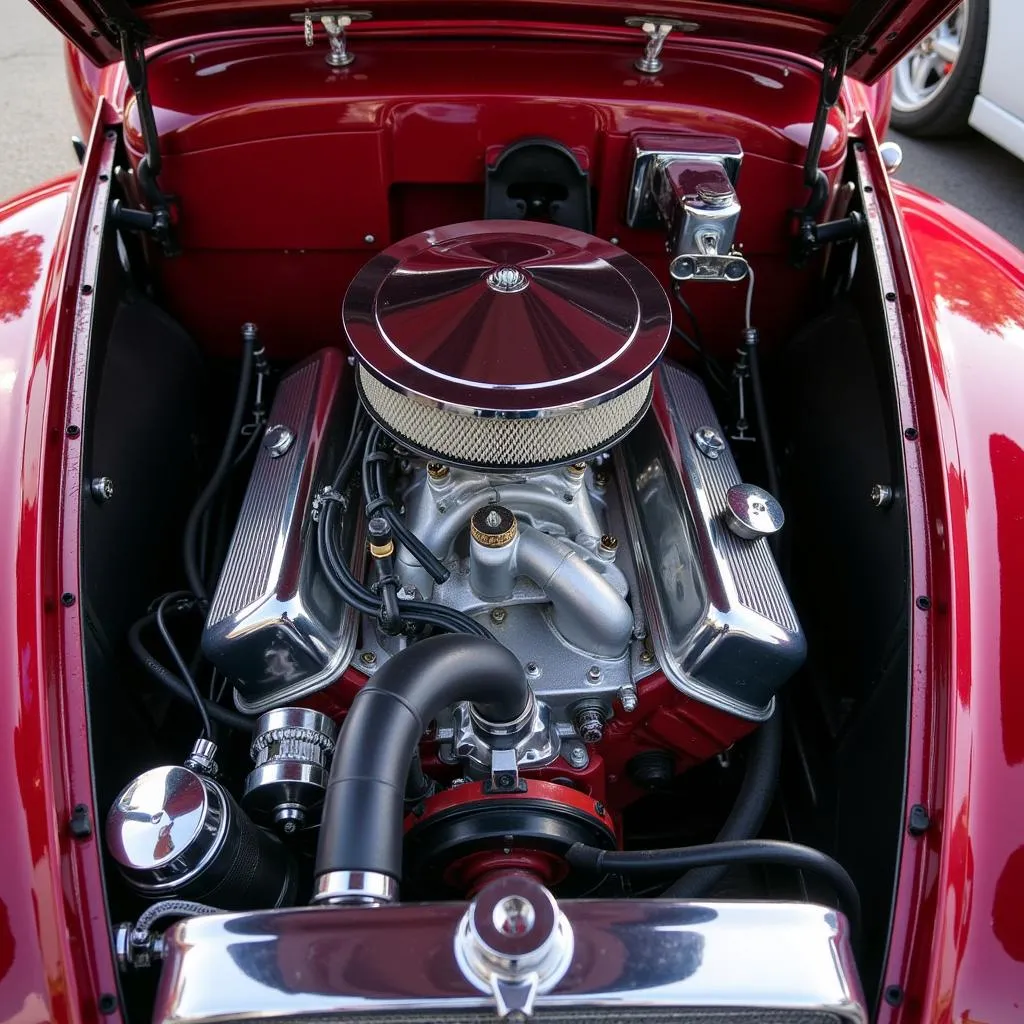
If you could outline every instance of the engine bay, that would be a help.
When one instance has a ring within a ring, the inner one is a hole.
[[[461,188],[481,168],[446,151],[430,183],[385,177],[388,230],[364,181],[374,229],[321,246],[314,222],[299,243],[277,221],[249,245],[243,223],[198,215],[195,186],[216,144],[198,113],[174,122],[163,181],[184,197],[175,254],[148,252],[147,286],[136,294],[139,252],[122,232],[119,273],[127,269],[96,394],[95,480],[120,458],[142,516],[94,488],[86,512],[89,649],[97,770],[115,953],[139,1005],[152,1005],[145,969],[169,955],[178,971],[207,914],[293,908],[399,908],[414,901],[484,901],[504,886],[528,888],[536,900],[767,897],[824,900],[860,921],[860,899],[843,865],[875,812],[858,776],[874,779],[887,807],[898,800],[899,739],[877,754],[867,736],[898,691],[905,640],[898,588],[861,569],[903,556],[904,531],[890,509],[900,470],[891,461],[891,384],[876,350],[883,335],[845,126],[829,130],[821,161],[830,258],[818,264],[818,243],[795,259],[786,206],[802,170],[784,145],[734,118],[735,134],[675,129],[634,102],[598,145],[534,136],[484,151],[485,196]],[[725,864],[718,850],[765,836],[805,852],[792,861]],[[125,199],[136,189],[143,140],[130,116],[125,125]],[[881,851],[856,880],[865,900],[883,890],[891,863]],[[394,145],[431,103],[425,98],[408,120],[383,118],[373,131]],[[878,957],[887,924],[882,901],[865,913],[874,953]],[[156,93],[185,57],[171,50],[152,70]],[[889,504],[868,499],[863,474],[890,487]],[[806,67],[785,83],[786,102],[809,86]],[[154,413],[125,398],[148,382]],[[124,741],[124,758],[107,757],[102,737]],[[178,360],[151,379],[145,358]],[[268,102],[250,112],[259,123],[275,116]],[[195,73],[215,66],[199,46]],[[857,545],[829,526],[836,514]],[[166,921],[190,919],[171,940]],[[735,57],[744,77],[759,59]],[[352,97],[352,118],[372,115]]]

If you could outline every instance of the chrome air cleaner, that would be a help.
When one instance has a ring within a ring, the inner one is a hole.
[[[379,253],[354,278],[344,300],[343,324],[358,360],[358,386],[371,415],[392,435],[413,450],[448,463],[482,469],[520,469],[572,462],[603,450],[632,430],[650,403],[653,367],[666,346],[672,320],[668,299],[652,273],[627,253],[600,239],[556,225],[519,221],[478,221],[449,226],[415,235]]]

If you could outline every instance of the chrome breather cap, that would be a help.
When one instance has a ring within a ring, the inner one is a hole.
[[[435,461],[478,469],[529,468],[575,462],[608,448],[632,429],[650,405],[653,367],[667,346],[672,314],[663,289],[649,270],[626,252],[598,238],[562,226],[521,221],[481,221],[453,225],[412,236],[377,255],[355,276],[344,299],[343,324],[358,361],[357,385],[372,417],[401,443]]]
[[[753,484],[741,483],[732,486],[727,490],[725,516],[726,524],[733,533],[746,540],[752,540],[773,535],[781,530],[785,520],[784,512],[780,503],[770,492]]]
[[[164,766],[149,770],[136,778],[121,792],[108,813],[106,828],[107,849],[129,882],[142,893],[157,893],[178,888],[200,873],[216,854],[225,839],[229,812],[219,786],[191,769],[180,766]]]

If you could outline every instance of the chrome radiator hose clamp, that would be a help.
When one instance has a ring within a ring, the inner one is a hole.
[[[316,904],[340,906],[376,906],[393,903],[398,900],[398,881],[389,875],[374,871],[343,870],[329,872],[317,878],[312,902]]]

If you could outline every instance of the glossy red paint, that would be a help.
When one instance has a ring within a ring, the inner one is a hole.
[[[0,621],[0,657],[5,659],[6,698],[0,705],[1,814],[8,825],[0,881],[0,1018],[11,1021],[96,1022],[102,993],[117,993],[96,839],[78,607],[79,442],[66,431],[68,423],[80,428],[91,296],[82,292],[82,283],[95,279],[99,234],[93,229],[106,208],[106,188],[98,182],[99,166],[111,167],[112,147],[98,120],[85,170],[77,182],[67,177],[5,205],[0,211],[0,469],[14,501],[0,520],[0,569],[8,596]],[[92,835],[73,839],[68,822],[79,804],[92,824]]]
[[[768,0],[676,0],[667,8],[673,17],[697,22],[698,37],[747,42],[808,55],[823,53],[838,35],[858,39],[859,47],[851,72],[868,81],[877,78],[954,6],[959,0],[877,0],[872,4],[850,0],[809,0],[781,3]],[[375,22],[412,19],[422,24],[445,22],[546,22],[552,25],[614,27],[620,34],[626,14],[650,14],[650,6],[636,0],[498,0],[383,0],[374,5]],[[170,40],[218,31],[288,24],[295,5],[284,0],[164,0],[158,3],[137,3],[132,6],[149,39]],[[61,31],[97,63],[115,62],[118,40],[115,29],[127,5],[96,0],[87,5],[81,0],[31,0]],[[357,38],[365,29],[357,23],[351,34]]]
[[[818,72],[804,61],[761,57],[746,50],[694,46],[688,60],[676,62],[653,82],[633,70],[631,50],[616,54],[592,43],[509,40],[484,49],[468,40],[366,39],[358,62],[340,75],[326,69],[319,53],[299,48],[291,35],[240,39],[168,49],[152,61],[149,77],[164,158],[161,186],[179,200],[178,235],[184,252],[170,261],[154,256],[171,311],[211,350],[224,345],[247,318],[258,322],[268,350],[281,357],[336,343],[339,299],[354,274],[379,248],[440,222],[478,218],[483,208],[484,156],[524,137],[550,136],[573,150],[587,167],[597,200],[594,234],[614,238],[668,282],[662,232],[630,230],[623,221],[630,171],[630,138],[639,131],[710,132],[737,137],[746,152],[738,191],[745,208],[738,235],[766,287],[757,292],[759,322],[766,339],[793,328],[814,284],[806,274],[795,287],[789,262],[790,224],[784,210],[803,203],[802,165],[818,94]],[[825,136],[824,167],[833,180],[841,169],[847,134],[843,113],[836,109]],[[742,286],[724,286],[702,302],[734,312],[739,332]],[[126,138],[133,162],[142,155],[132,99],[126,107]],[[756,201],[765,193],[777,197],[772,205]]]
[[[123,87],[126,83],[123,71],[123,64],[117,63],[100,67],[90,61],[79,49],[68,43],[64,50],[65,73],[74,113],[83,138],[90,130],[97,105],[101,97],[105,98],[115,110],[120,110],[123,97]]]
[[[876,226],[890,246],[897,336],[894,357],[903,423],[920,431],[905,446],[912,547],[912,596],[928,596],[930,606],[915,602],[907,786],[907,802],[928,808],[933,827],[922,837],[906,837],[901,859],[893,931],[883,986],[900,985],[902,1004],[880,1006],[879,1022],[1003,1022],[1019,1019],[1024,1001],[1024,937],[1010,906],[1019,905],[1024,888],[1024,825],[1016,810],[1024,794],[1024,648],[1019,629],[1024,617],[1024,439],[1024,255],[964,213],[904,185],[889,186],[873,143],[860,156],[877,196]]]

